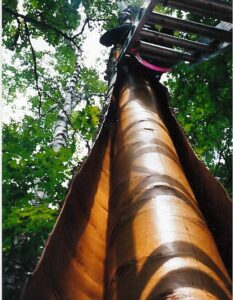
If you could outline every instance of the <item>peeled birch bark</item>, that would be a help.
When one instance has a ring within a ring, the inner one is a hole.
[[[161,100],[155,92],[149,81],[143,78],[138,74],[128,74],[120,89],[119,98],[118,120],[113,148],[111,190],[109,214],[108,267],[108,300],[161,299],[231,299],[230,280],[219,254],[213,237],[207,226],[196,199],[185,175],[174,145],[162,117],[163,113],[159,104]]]
[[[61,148],[66,146],[66,142],[68,137],[68,127],[69,119],[68,119],[73,107],[73,100],[75,84],[76,84],[79,73],[79,66],[76,62],[76,66],[73,74],[70,80],[67,85],[65,94],[64,98],[65,100],[63,108],[59,111],[58,115],[58,119],[55,125],[54,134],[54,139],[52,143],[52,148],[57,152]]]
[[[231,299],[230,287],[231,283],[222,260],[229,261],[231,230],[229,226],[231,217],[230,210],[231,204],[224,190],[196,157],[171,113],[168,106],[167,95],[164,88],[145,74],[140,74],[141,69],[133,68],[126,74],[119,74],[112,105],[100,134],[90,154],[78,175],[74,178],[57,223],[49,239],[39,263],[23,292],[21,300],[59,300],[63,299],[76,300],[126,300],[178,299],[223,300]],[[117,107],[117,114],[112,108]]]
[[[106,122],[88,158],[85,162],[80,171],[74,178],[57,222],[54,229],[49,238],[44,250],[41,258],[32,276],[27,283],[22,295],[21,299],[28,300],[60,300],[67,299],[71,300],[78,299],[82,300],[103,299],[105,275],[106,230],[107,226],[108,210],[110,167],[110,148],[109,123]]]

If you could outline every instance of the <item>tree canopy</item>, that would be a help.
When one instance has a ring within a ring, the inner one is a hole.
[[[3,124],[3,298],[9,300],[17,299],[25,281],[35,267],[49,233],[52,229],[66,195],[68,186],[73,174],[78,171],[92,144],[106,105],[105,98],[107,83],[103,80],[98,68],[89,67],[85,65],[83,45],[89,33],[97,28],[101,32],[117,25],[117,3],[113,0],[109,6],[102,0],[89,1],[85,0],[27,0],[3,0],[3,91],[4,105],[10,107],[13,112],[19,108],[21,99],[27,99],[27,104],[23,110],[23,116],[19,119],[13,117]],[[171,105],[190,142],[194,147],[199,158],[203,160],[214,175],[223,183],[227,190],[231,193],[231,161],[230,157],[231,143],[231,53],[228,51],[211,60],[188,69],[185,64],[180,66],[167,78],[165,83],[171,94]],[[77,67],[79,72],[72,94],[73,111],[68,118],[69,123],[67,145],[56,152],[51,147],[56,121],[60,110],[64,110],[65,99],[70,79]]]

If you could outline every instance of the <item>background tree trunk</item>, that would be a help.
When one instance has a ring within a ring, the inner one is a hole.
[[[55,125],[54,134],[54,139],[52,143],[52,146],[55,151],[59,151],[60,148],[66,146],[66,142],[68,137],[68,129],[69,117],[74,105],[73,101],[74,95],[74,91],[75,85],[77,81],[80,69],[80,65],[76,62],[76,64],[74,72],[70,80],[68,81],[65,94],[64,97],[65,101],[64,102],[63,107],[59,112],[57,121]]]

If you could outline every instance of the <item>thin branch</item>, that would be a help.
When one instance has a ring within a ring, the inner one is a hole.
[[[78,36],[82,35],[84,31],[86,26],[89,22],[89,18],[87,17],[85,20],[83,25],[79,33],[78,33],[73,36],[72,35],[72,39],[76,38]]]
[[[38,109],[39,117],[41,116],[42,96],[39,85],[39,81],[38,70],[37,65],[36,54],[34,49],[30,38],[30,33],[27,24],[27,23],[24,19],[25,29],[25,33],[27,37],[28,41],[30,45],[32,56],[33,61],[33,65],[34,75],[36,83],[36,89],[37,89],[40,101],[39,100],[39,105]]]
[[[72,40],[73,39],[83,34],[83,33],[85,29],[85,28],[87,24],[89,28],[91,27],[90,22],[104,22],[111,19],[106,18],[92,19],[94,18],[87,17],[85,20],[83,25],[79,33],[76,34],[72,36]]]
[[[80,47],[78,46],[73,37],[71,37],[64,32],[60,30],[54,26],[50,24],[40,21],[36,20],[33,18],[27,15],[24,15],[14,11],[7,7],[3,6],[3,11],[4,11],[12,15],[16,18],[20,18],[27,22],[29,22],[40,26],[41,27],[46,27],[52,30],[58,34],[62,36],[67,40],[74,44],[75,47],[80,51],[81,51]]]
[[[111,18],[99,18],[95,19],[90,17],[88,17],[89,19],[89,23],[90,21],[93,22],[103,22],[110,21],[113,19]]]

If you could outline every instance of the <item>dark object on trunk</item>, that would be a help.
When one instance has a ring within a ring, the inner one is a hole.
[[[123,46],[124,42],[132,27],[132,25],[130,24],[125,24],[118,27],[112,29],[103,34],[100,39],[100,43],[105,46],[108,47],[119,44]]]

